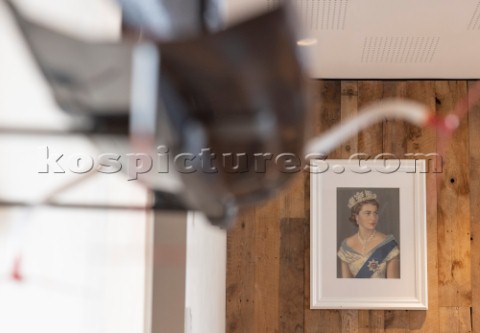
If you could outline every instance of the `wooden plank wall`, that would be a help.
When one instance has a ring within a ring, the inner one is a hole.
[[[328,158],[346,158],[359,151],[373,156],[386,151],[400,157],[407,153],[428,153],[438,151],[442,155],[444,163],[440,173],[427,172],[427,230],[429,311],[309,310],[310,275],[309,266],[309,174],[304,172],[294,175],[291,184],[274,198],[256,207],[243,210],[233,229],[228,232],[227,277],[227,332],[262,333],[276,332],[295,333],[368,333],[446,332],[451,333],[480,332],[480,238],[480,185],[480,106],[475,106],[470,114],[462,120],[458,131],[447,141],[434,129],[420,129],[400,121],[387,120],[373,126],[353,137],[330,154]],[[366,103],[388,97],[405,97],[424,103],[441,115],[446,115],[461,99],[467,98],[469,86],[474,83],[465,81],[330,81],[314,81],[315,93],[315,111],[312,122],[316,133],[320,133],[334,124],[353,115]]]

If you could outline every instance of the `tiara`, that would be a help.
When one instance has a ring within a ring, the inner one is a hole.
[[[354,194],[349,200],[348,203],[348,208],[350,209],[360,202],[363,202],[368,200],[372,200],[377,198],[376,194],[368,190],[364,190]]]

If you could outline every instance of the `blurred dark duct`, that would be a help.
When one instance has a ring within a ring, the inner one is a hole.
[[[154,76],[158,88],[155,108],[157,112],[152,150],[159,144],[167,144],[172,157],[182,153],[200,154],[202,148],[208,148],[209,155],[193,159],[190,164],[197,171],[190,173],[178,172],[185,189],[165,202],[175,202],[174,208],[197,209],[203,211],[213,224],[226,227],[232,223],[239,205],[258,202],[274,194],[292,175],[274,164],[275,157],[283,153],[291,153],[301,158],[303,151],[306,113],[309,109],[306,82],[296,48],[295,34],[287,11],[283,7],[218,33],[200,34],[196,37],[166,42],[156,33],[147,34],[141,43],[151,45],[159,52],[156,60],[160,65]],[[39,65],[51,87],[56,100],[65,111],[89,118],[91,126],[86,132],[129,135],[132,101],[132,60],[138,44],[127,39],[116,43],[89,43],[73,39],[27,20],[12,5],[12,10]],[[243,165],[236,169],[224,164],[225,156],[245,156]],[[133,27],[138,26],[136,19],[143,17],[130,15],[128,19]],[[148,186],[153,190],[159,190],[153,181]],[[258,165],[263,155],[265,167]],[[158,193],[159,201],[167,196]],[[205,166],[206,157],[211,165]]]

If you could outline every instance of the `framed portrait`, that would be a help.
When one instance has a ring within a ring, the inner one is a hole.
[[[427,287],[426,244],[426,205],[425,176],[427,171],[424,160],[355,160],[311,160],[310,172],[311,192],[310,248],[311,272],[310,304],[312,309],[407,309],[426,310],[428,306]]]

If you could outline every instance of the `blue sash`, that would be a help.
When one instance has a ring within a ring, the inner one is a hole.
[[[355,277],[356,278],[370,278],[373,274],[378,266],[387,256],[394,247],[397,246],[397,242],[393,239],[392,240],[378,248],[377,248],[365,262]]]

